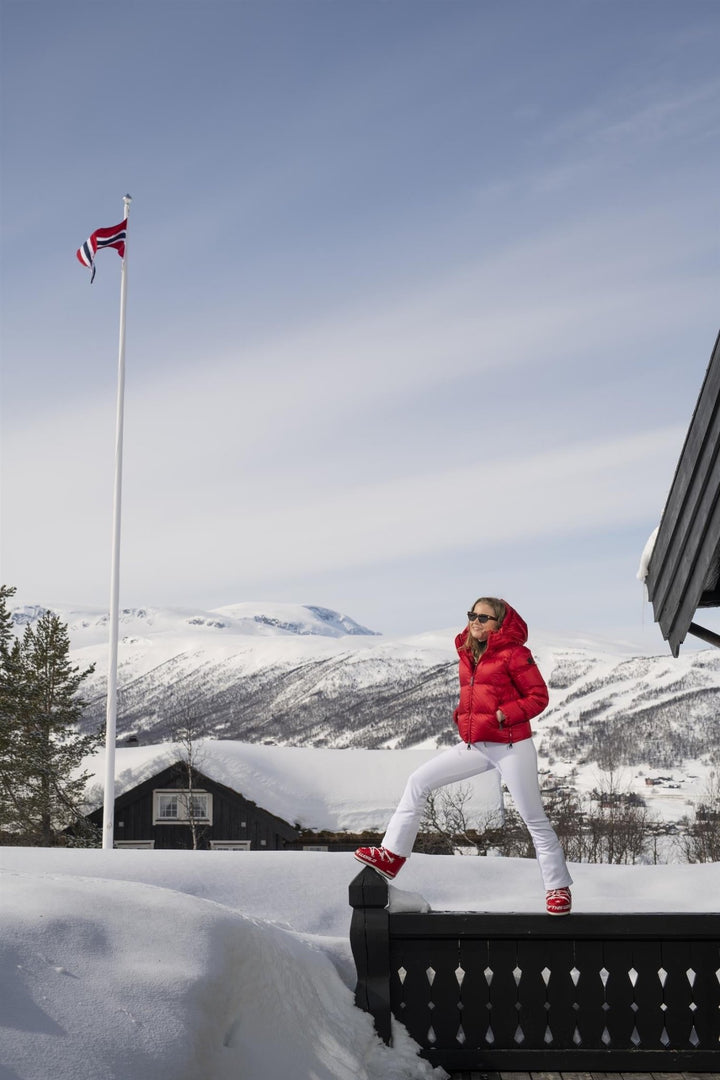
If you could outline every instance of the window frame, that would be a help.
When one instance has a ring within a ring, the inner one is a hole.
[[[154,789],[153,794],[153,825],[182,825],[189,826],[193,823],[200,825],[211,826],[213,822],[213,794],[204,789],[197,788],[171,788],[169,789]],[[205,802],[205,813],[181,816],[182,806],[181,801],[182,797],[195,799],[200,798]],[[160,814],[162,797],[173,796],[177,799],[178,816],[167,816]]]

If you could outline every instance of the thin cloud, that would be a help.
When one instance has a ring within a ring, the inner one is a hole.
[[[510,461],[488,459],[469,466],[367,485],[337,486],[308,495],[295,484],[277,485],[271,504],[254,505],[252,494],[237,506],[221,502],[213,507],[204,502],[202,514],[188,517],[184,507],[145,505],[144,514],[135,518],[130,547],[139,558],[142,544],[152,549],[152,537],[173,535],[173,545],[157,540],[164,566],[179,572],[182,563],[192,564],[212,554],[216,567],[241,562],[262,579],[281,569],[283,574],[306,574],[379,563],[398,558],[482,548],[486,545],[553,537],[565,538],[639,524],[661,512],[665,492],[662,486],[644,479],[661,463],[669,476],[684,433],[674,426],[625,438],[569,445],[547,453]]]

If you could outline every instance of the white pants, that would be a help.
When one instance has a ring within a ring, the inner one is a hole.
[[[538,782],[536,749],[530,737],[512,745],[483,741],[468,746],[463,741],[443,752],[420,767],[410,776],[399,804],[388,825],[382,845],[395,854],[406,857],[411,854],[428,795],[435,788],[464,780],[493,768],[497,769],[531,835],[545,887],[549,890],[569,886],[572,882],[560,844],[543,808]]]

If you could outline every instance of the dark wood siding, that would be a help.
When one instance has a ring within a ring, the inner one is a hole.
[[[718,583],[720,568],[720,338],[719,334],[690,425],[661,521],[654,550],[650,560],[647,579],[648,596],[653,605],[654,616],[674,656],[678,656],[680,646],[689,631],[696,608],[704,606],[720,606],[720,589]]]
[[[208,849],[213,841],[250,841],[252,850],[278,850],[290,845],[297,839],[298,831],[287,822],[265,810],[231,789],[196,771],[193,784],[194,789],[212,794],[212,823],[208,825],[198,822],[199,848]],[[192,847],[192,835],[188,823],[168,824],[153,824],[153,799],[156,790],[187,789],[187,774],[184,766],[177,763],[117,798],[115,804],[115,841],[153,841],[156,849],[187,849]],[[100,825],[103,810],[97,810],[89,818]]]

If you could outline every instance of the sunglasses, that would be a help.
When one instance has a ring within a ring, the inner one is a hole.
[[[469,622],[474,622],[476,620],[482,624],[486,623],[489,621],[497,621],[497,617],[484,614],[479,614],[472,612],[468,612],[467,617]]]

